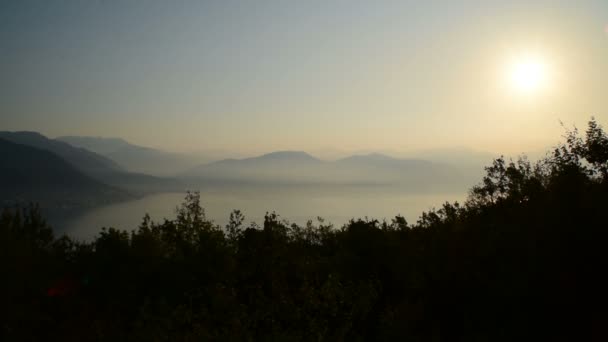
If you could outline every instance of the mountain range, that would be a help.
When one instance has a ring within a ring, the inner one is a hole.
[[[226,159],[207,164],[200,165],[177,176],[186,183],[197,186],[232,183],[243,184],[269,185],[284,184],[314,185],[386,186],[397,187],[410,192],[449,191],[464,188],[470,184],[470,177],[451,165],[419,159],[400,159],[377,153],[362,155],[356,155],[333,161],[327,161],[316,158],[305,152],[299,151],[279,151],[250,158],[238,159]]]
[[[125,170],[111,159],[102,156],[98,154],[82,148],[77,148],[67,143],[50,139],[37,132],[30,132],[26,131],[20,132],[11,132],[1,131],[0,138],[14,143],[28,146],[49,151],[57,155],[65,160],[73,166],[83,172],[87,174],[95,176],[109,172],[120,172]]]
[[[182,155],[130,144],[123,139],[69,136],[51,139],[35,132],[0,132],[2,157],[0,165],[1,188],[0,200],[6,203],[17,200],[29,200],[56,207],[89,206],[123,200],[156,192],[170,192],[224,185],[284,186],[288,185],[345,186],[375,186],[398,189],[402,192],[417,193],[464,191],[475,181],[477,174],[451,164],[417,158],[396,158],[377,153],[354,155],[336,160],[322,160],[302,151],[279,151],[248,158],[236,159],[225,159],[209,163],[196,165],[192,159]],[[175,176],[170,178],[149,175],[171,173]]]
[[[0,164],[0,201],[5,204],[28,202],[36,202],[45,207],[52,207],[56,209],[69,209],[86,206],[91,206],[133,198],[133,196],[122,190],[104,184],[86,175],[65,160],[50,151],[11,142],[0,138],[0,154],[3,160]]]
[[[87,176],[100,182],[111,186],[124,189],[135,195],[143,195],[152,192],[178,190],[183,190],[182,186],[177,180],[173,179],[152,176],[145,174],[128,171],[114,160],[83,148],[74,146],[63,141],[48,138],[36,132],[0,132],[0,138],[14,143],[48,151],[56,155]],[[44,170],[45,166],[40,164],[40,170]]]
[[[83,148],[105,157],[119,164],[127,170],[131,172],[160,176],[171,176],[195,166],[198,162],[195,157],[188,155],[163,151],[156,149],[136,145],[119,138],[88,137],[78,136],[64,136],[56,138],[56,140],[67,143],[75,147]]]

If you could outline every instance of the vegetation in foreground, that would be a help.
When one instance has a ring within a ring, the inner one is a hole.
[[[464,204],[446,203],[440,209],[424,213],[415,225],[398,216],[390,222],[356,219],[338,229],[319,221],[302,227],[281,221],[276,214],[267,214],[263,226],[246,225],[240,212],[234,211],[225,230],[206,219],[197,194],[189,194],[177,212],[177,219],[154,224],[147,216],[134,232],[104,229],[92,243],[78,243],[66,237],[56,238],[35,208],[5,209],[0,218],[0,266],[3,276],[0,285],[0,338],[5,341],[24,340],[102,341],[141,340],[272,340],[283,341],[404,340],[421,341],[604,340],[608,337],[607,284],[608,261],[606,211],[608,207],[608,136],[592,119],[583,138],[576,130],[566,133],[566,141],[541,162],[495,160]]]

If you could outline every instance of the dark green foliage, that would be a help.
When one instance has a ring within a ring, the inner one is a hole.
[[[225,231],[206,218],[197,193],[189,193],[177,212],[177,218],[154,224],[147,215],[133,233],[105,228],[91,244],[78,244],[65,237],[57,240],[33,207],[26,210],[5,210],[0,219],[2,274],[1,336],[8,340],[202,340],[355,341],[359,340],[468,341],[553,340],[606,340],[608,322],[605,272],[608,266],[606,212],[608,205],[608,138],[595,121],[591,121],[585,138],[568,131],[565,144],[541,162],[495,160],[464,204],[446,203],[439,209],[424,213],[413,226],[398,216],[390,222],[357,219],[337,229],[320,221],[302,226],[287,223],[274,213],[267,213],[262,227],[244,224],[246,218],[238,211],[233,211]]]

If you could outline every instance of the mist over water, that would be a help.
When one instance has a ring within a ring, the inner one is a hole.
[[[224,227],[232,210],[239,209],[246,217],[246,223],[255,222],[261,225],[266,212],[276,212],[281,218],[303,226],[308,220],[316,221],[317,217],[321,217],[338,228],[353,218],[390,219],[399,214],[405,217],[410,222],[415,222],[422,213],[434,207],[439,207],[446,201],[461,201],[466,197],[465,192],[445,194],[412,194],[388,187],[344,187],[325,189],[314,187],[224,187],[201,190],[201,202],[209,219]],[[90,240],[99,233],[102,227],[112,227],[130,231],[136,229],[147,212],[154,222],[161,222],[164,218],[171,219],[175,218],[175,209],[183,200],[186,193],[164,193],[152,195],[136,200],[99,207],[53,222],[56,232],[63,233],[80,240]]]

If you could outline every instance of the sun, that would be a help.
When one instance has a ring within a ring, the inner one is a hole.
[[[512,88],[518,92],[525,94],[532,94],[537,92],[548,86],[549,78],[549,72],[547,64],[542,57],[535,55],[525,55],[517,58],[510,63],[508,73],[508,77]]]

